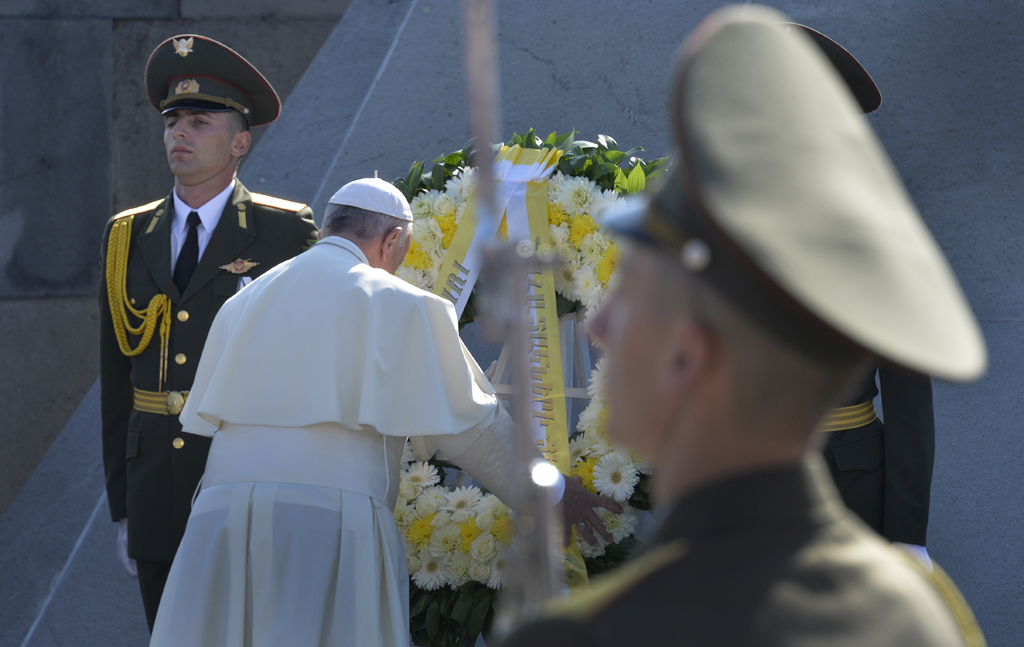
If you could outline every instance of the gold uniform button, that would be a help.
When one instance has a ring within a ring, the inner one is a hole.
[[[180,365],[184,364],[187,360],[186,356],[182,353],[180,353],[175,356],[175,362]]]
[[[180,310],[177,315],[177,319],[181,322],[185,322],[189,319],[189,315],[188,311]]]
[[[131,298],[130,300],[130,304],[133,305],[135,305],[136,301],[134,298]]]
[[[184,445],[185,444],[183,439],[179,437],[175,438],[172,442],[172,446],[176,449],[181,449]]]

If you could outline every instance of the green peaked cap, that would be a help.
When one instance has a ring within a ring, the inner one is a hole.
[[[218,41],[196,34],[181,34],[166,40],[153,51],[147,63],[145,75],[146,90],[150,102],[163,113],[176,109],[193,109],[213,112],[235,110],[244,116],[251,126],[265,125],[278,118],[281,107],[279,97],[267,79],[250,63],[235,51]]]
[[[771,9],[754,6],[726,8],[708,16],[682,46],[674,79],[670,109],[678,162],[658,188],[605,216],[606,227],[674,254],[689,271],[701,276],[754,321],[796,348],[816,354],[837,342],[887,364],[962,382],[978,378],[986,369],[987,355],[980,329],[948,263],[917,212],[892,165],[861,112],[861,108],[828,59],[804,31],[784,28],[787,17]]]

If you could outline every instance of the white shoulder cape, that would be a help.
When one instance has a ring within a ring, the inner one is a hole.
[[[359,248],[343,238],[329,237],[297,257],[274,268],[227,301],[213,322],[197,371],[195,382],[180,418],[185,431],[211,437],[223,423],[297,428],[330,421],[351,429],[371,428],[382,434],[399,436],[446,435],[463,432],[495,416],[498,404],[492,388],[459,337],[454,309],[448,301],[423,291],[380,269],[371,268]]]

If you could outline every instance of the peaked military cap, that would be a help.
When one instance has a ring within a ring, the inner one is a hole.
[[[264,76],[242,56],[222,43],[197,34],[182,34],[164,41],[153,51],[146,66],[145,81],[147,94],[152,104],[164,114],[174,109],[191,109],[213,112],[239,111],[251,126],[265,125],[278,118],[281,106],[278,95]]]
[[[826,35],[812,28],[796,23],[781,23],[786,28],[794,28],[802,30],[809,35],[827,57],[855,97],[865,115],[878,109],[882,101],[881,94],[873,80],[865,69],[850,52]]]
[[[966,381],[982,375],[988,358],[978,325],[945,258],[923,222],[850,91],[817,45],[802,31],[781,27],[787,17],[766,7],[726,8],[707,17],[683,44],[674,80],[670,108],[678,161],[656,191],[606,216],[607,227],[676,256],[688,271],[701,276],[756,323],[799,350],[812,352],[842,345],[881,361],[943,378]]]

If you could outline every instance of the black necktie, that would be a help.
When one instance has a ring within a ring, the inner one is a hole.
[[[199,251],[197,227],[201,221],[197,211],[192,211],[186,219],[188,229],[185,241],[180,251],[173,273],[173,280],[180,293],[184,293],[198,263]]]

